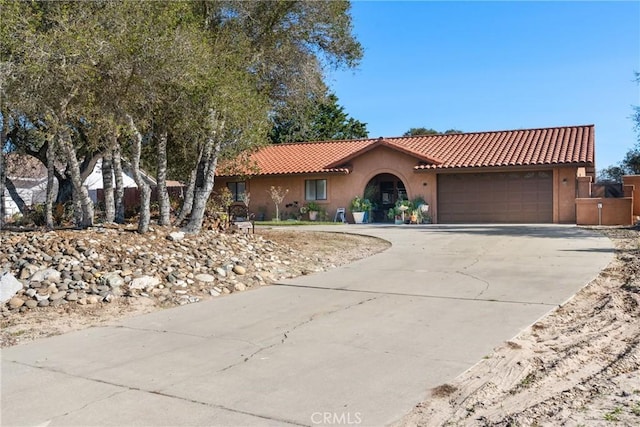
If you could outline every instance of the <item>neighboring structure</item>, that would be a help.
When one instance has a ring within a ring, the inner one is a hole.
[[[89,195],[94,203],[98,203],[98,190],[102,190],[104,187],[102,173],[102,159],[98,159],[94,168],[84,182],[84,186],[88,188]],[[126,169],[125,169],[122,176],[123,182],[123,188],[138,188],[132,177],[132,174]],[[147,183],[151,186],[155,185],[155,180],[143,173],[143,177]],[[115,188],[115,178],[112,179],[113,185]]]
[[[429,204],[433,221],[437,223],[576,223],[576,199],[579,177],[595,177],[594,152],[594,125],[549,128],[354,140],[270,145],[253,154],[250,160],[258,169],[248,177],[217,175],[214,192],[227,186],[239,202],[244,191],[250,192],[250,208],[253,213],[266,212],[267,219],[274,215],[274,206],[267,192],[272,185],[289,190],[283,204],[295,209],[311,201],[321,204],[332,220],[337,208],[347,207],[354,196],[363,196],[366,189],[376,208],[373,213],[373,222],[386,222],[386,211],[400,198],[411,199],[421,195]]]
[[[6,160],[7,170],[7,176],[14,184],[18,193],[28,207],[46,202],[46,192],[47,170],[45,165],[39,160],[33,156],[9,153]],[[91,172],[84,181],[84,186],[88,189],[91,199],[95,203],[102,199],[103,182],[102,177],[102,159],[99,159]],[[123,167],[123,184],[125,191],[125,209],[131,210],[139,205],[137,186],[128,167]],[[19,212],[18,207],[8,192],[5,188],[5,203],[7,218]],[[146,173],[142,172],[143,179],[154,189],[157,182]],[[172,188],[178,187],[181,192],[181,183],[174,181],[167,181],[167,186]],[[54,199],[58,189],[58,181],[54,178]]]
[[[15,187],[17,193],[27,206],[31,206],[40,203],[44,203],[46,199],[46,183],[47,171],[45,166],[38,160],[34,157],[14,154],[15,153],[6,154],[6,175],[12,182]],[[10,194],[8,189],[5,188],[4,196],[5,202],[6,215],[9,217],[20,212],[16,204]],[[54,187],[57,194],[57,180],[54,180]]]

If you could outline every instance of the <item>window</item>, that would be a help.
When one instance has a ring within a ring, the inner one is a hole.
[[[229,182],[228,181],[227,186],[230,191],[232,195],[232,198],[234,202],[242,202],[245,191],[245,182],[243,181],[241,182]]]
[[[305,180],[305,200],[327,200],[327,179],[321,179],[319,180]]]

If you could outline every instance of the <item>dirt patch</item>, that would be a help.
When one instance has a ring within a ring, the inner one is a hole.
[[[436,426],[449,425],[472,426],[596,425],[640,426],[640,234],[638,229],[611,228],[599,230],[615,242],[616,257],[602,273],[566,303],[514,338],[498,348],[489,356],[448,384],[434,388],[429,399],[417,406],[399,425],[408,426]],[[446,386],[450,393],[440,392]]]
[[[376,238],[340,233],[311,232],[294,229],[281,230],[257,229],[254,238],[245,235],[237,237],[246,240],[255,247],[262,241],[269,249],[268,256],[275,266],[271,271],[257,272],[251,268],[258,262],[255,251],[236,249],[232,258],[242,260],[244,266],[255,274],[233,275],[229,294],[222,293],[214,298],[232,297],[237,288],[249,290],[272,283],[282,278],[289,278],[326,270],[367,257],[388,248],[390,243]],[[59,306],[37,307],[30,309],[9,310],[5,305],[0,322],[0,346],[6,347],[40,338],[82,329],[125,317],[138,315],[183,304],[185,300],[164,297],[162,293],[126,293],[107,302],[90,305],[83,305],[71,302]],[[132,232],[95,233],[90,230],[80,231],[64,230],[46,240],[53,242],[73,239],[91,243],[91,247],[97,251],[96,260],[106,259],[101,268],[106,271],[115,266],[122,269],[123,257],[131,257],[131,252],[123,251],[122,247],[141,247],[150,254],[149,246],[155,248],[149,259],[162,259],[163,249],[170,243],[163,239],[171,230],[156,229],[157,239],[150,244],[148,238]],[[42,252],[37,244],[38,232],[3,234],[3,241],[11,240],[30,249],[21,254],[15,265],[20,265],[26,258],[36,258],[34,252]],[[186,289],[192,301],[201,301],[213,298],[209,288],[195,284],[176,290],[176,293]],[[200,252],[213,251],[222,238],[214,233],[205,245],[200,240],[196,246]],[[266,279],[258,282],[256,278],[259,272]],[[229,252],[229,238],[225,237],[227,244],[224,251]],[[21,270],[15,268],[12,272],[17,276]],[[168,292],[169,284],[165,282],[166,288],[161,290]],[[239,288],[238,283],[247,286]]]

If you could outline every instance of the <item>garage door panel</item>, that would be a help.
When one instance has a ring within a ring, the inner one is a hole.
[[[477,223],[485,222],[544,223],[552,222],[553,202],[552,171],[542,171],[538,172],[463,174],[444,174],[438,176],[438,220],[442,223],[462,223],[466,222]]]

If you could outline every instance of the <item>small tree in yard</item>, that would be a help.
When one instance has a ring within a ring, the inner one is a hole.
[[[279,213],[279,207],[282,203],[285,197],[289,190],[287,189],[282,189],[279,185],[277,188],[271,185],[269,192],[272,199],[275,205],[276,213],[275,220],[278,221],[280,220]]]

